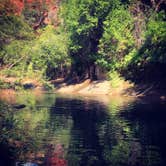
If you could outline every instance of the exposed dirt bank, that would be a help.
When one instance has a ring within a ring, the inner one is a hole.
[[[125,91],[130,88],[130,89],[134,86],[128,82],[127,81],[122,84],[116,88],[111,87],[111,85],[110,81],[104,80],[92,81],[89,79],[86,80],[80,83],[70,84],[65,83],[62,79],[60,79],[52,81],[52,82],[55,86],[56,90],[56,92],[63,93],[81,94],[92,95],[124,95]]]
[[[0,89],[15,89],[16,87],[20,87],[19,86],[24,88],[25,89],[44,89],[43,82],[42,84],[41,80],[28,78],[27,77],[20,79],[22,78],[12,77],[8,77],[0,75],[0,83],[3,85],[0,85]]]
[[[66,94],[73,96],[73,95],[92,96],[99,96],[100,98],[104,98],[104,96],[114,96],[112,97],[119,96],[124,96],[138,98],[145,98],[150,100],[154,100],[158,99],[162,101],[166,101],[166,89],[157,87],[154,85],[145,84],[135,85],[126,81],[117,87],[112,87],[110,81],[104,80],[92,81],[89,79],[83,81],[79,83],[71,83],[65,82],[63,78],[58,78],[60,79],[53,80],[49,82],[55,86],[55,93]],[[21,85],[22,85],[27,89],[32,89],[35,93],[35,91],[39,92],[39,91],[43,93],[45,90],[42,84],[37,80],[31,79],[25,78],[27,79],[20,80]],[[15,91],[10,88],[7,88],[7,89],[3,91],[2,89],[0,92],[0,98],[3,96],[8,96],[6,97],[10,100],[14,100],[14,95]],[[2,77],[1,75],[0,80],[2,80],[10,84],[17,82],[18,78],[6,77]]]
[[[158,99],[159,100],[166,101],[166,90],[164,89],[156,88],[156,86],[147,84],[133,85],[135,84],[130,83],[127,81],[120,85],[116,88],[111,87],[111,85],[110,81],[104,80],[96,81],[92,81],[88,79],[80,83],[73,84],[69,84],[65,83],[63,79],[58,79],[51,82],[55,85],[56,90],[55,91],[62,94],[70,94],[77,95],[77,94],[89,96],[101,95],[104,96],[114,96],[112,97],[119,96],[125,96],[137,98],[145,98],[150,100],[154,100]]]
[[[96,81],[90,82],[92,81],[88,79],[80,83],[75,84],[71,84],[69,85],[65,83],[61,84],[59,87],[55,86],[56,87],[56,91],[58,92],[65,93],[71,93],[88,94],[101,94],[108,95],[111,91],[110,87],[110,83],[109,82],[104,80],[105,81]]]
[[[13,104],[17,103],[17,96],[22,94],[25,95],[25,94],[28,95],[28,93],[29,93],[35,96],[39,99],[43,96],[44,92],[45,93],[47,92],[40,89],[37,88],[32,90],[26,91],[17,91],[13,89],[0,89],[0,100],[4,101],[8,103]]]

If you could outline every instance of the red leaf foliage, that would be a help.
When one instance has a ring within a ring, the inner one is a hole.
[[[68,164],[67,165],[67,160],[65,160],[64,155],[64,150],[62,145],[61,144],[57,144],[54,148],[53,145],[50,145],[48,155],[47,153],[48,159],[47,157],[47,162],[46,166],[67,166]]]
[[[31,8],[33,6],[35,6],[35,8],[40,9],[42,5],[43,6],[47,6],[48,8],[48,9],[52,7],[53,6],[55,6],[56,2],[56,0],[44,0],[46,1],[40,0],[3,0],[1,1],[0,2],[0,8],[1,12],[3,10],[7,13],[5,14],[10,14],[21,15],[22,12],[25,6],[26,5],[27,5]]]

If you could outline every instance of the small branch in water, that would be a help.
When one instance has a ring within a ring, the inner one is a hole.
[[[136,93],[136,97],[142,96],[143,95],[150,91],[154,86],[153,85],[151,86],[143,91],[144,92],[141,92],[137,94]]]

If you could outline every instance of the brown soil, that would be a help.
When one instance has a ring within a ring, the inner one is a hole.
[[[32,79],[28,78],[20,79],[16,77],[10,77],[2,76],[1,74],[0,79],[0,80],[4,82],[5,83],[6,83],[12,84],[19,81],[22,85],[32,85],[34,87],[42,87],[42,83],[40,83],[40,81],[36,79]]]
[[[126,81],[117,88],[115,88],[111,87],[111,85],[109,81],[105,80],[92,81],[89,79],[83,81],[79,83],[67,84],[69,83],[65,82],[63,78],[61,78],[54,80],[50,81],[50,83],[54,84],[56,89],[55,92],[57,92],[61,94],[69,94],[74,95],[74,94],[78,95],[95,96],[101,95],[108,96],[124,96],[141,98],[145,98],[145,97],[151,100],[155,100],[158,99],[162,101],[166,101],[166,91],[162,89],[156,89],[154,86],[150,85],[134,85]],[[28,84],[32,84],[34,88],[33,92],[37,91],[37,94],[43,91],[42,85],[38,80],[26,78],[20,81],[22,85]],[[15,91],[10,89],[5,89],[7,90],[0,90],[0,99],[5,97],[6,95],[6,100],[10,100],[10,102],[14,101]],[[1,80],[7,83],[13,83],[17,81],[19,79],[12,77],[10,77],[0,76],[0,80]]]
[[[110,82],[106,80],[96,81],[86,80],[80,83],[73,84],[69,84],[65,83],[63,79],[53,80],[56,90],[56,92],[63,94],[79,95],[94,96],[100,96],[100,98],[105,96],[111,96],[115,97],[118,96],[134,97],[134,98],[150,100],[155,100],[166,101],[166,91],[162,89],[158,89],[156,88],[152,85],[147,84],[135,85],[126,81],[122,84],[116,88],[111,87],[111,86]]]
[[[4,90],[0,90],[0,100],[3,100],[9,103],[16,103],[16,96],[15,98],[16,94],[16,91],[11,89],[6,89]]]
[[[124,82],[123,85],[122,85],[117,88],[112,88],[110,82],[111,81],[104,80],[92,81],[89,79],[86,80],[80,83],[70,84],[66,84],[68,83],[63,82],[63,80],[60,81],[58,78],[57,82],[55,79],[52,83],[55,85],[56,91],[56,92],[65,93],[81,94],[92,95],[118,95],[123,94],[125,90],[132,87],[134,85],[127,83],[129,82]]]

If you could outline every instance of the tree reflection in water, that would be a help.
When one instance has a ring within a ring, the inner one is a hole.
[[[55,145],[50,145],[47,153],[47,159],[46,166],[67,166],[68,164],[67,165],[67,160],[65,160],[64,152],[64,148],[61,144],[57,144]]]
[[[30,95],[17,95],[17,103],[26,104],[25,108],[18,110],[14,109],[10,103],[0,102],[0,165],[14,165],[17,163],[18,166],[35,166],[35,164],[39,166],[111,166],[165,166],[165,160],[166,154],[164,149],[166,148],[165,142],[166,134],[163,132],[166,128],[165,113],[163,111],[166,107],[160,103],[152,103],[142,104],[138,102],[130,102],[125,99],[117,98],[111,99],[108,106],[93,99],[82,99],[58,97],[57,95],[45,94],[39,98],[29,94]],[[156,108],[158,108],[158,117],[155,112]],[[149,112],[153,116],[148,116]],[[158,138],[159,134],[163,138]]]

